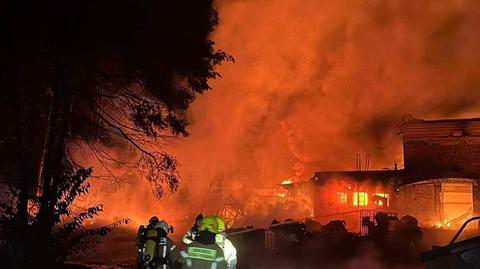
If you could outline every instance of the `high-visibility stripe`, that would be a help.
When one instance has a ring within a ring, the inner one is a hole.
[[[166,253],[167,247],[165,244],[163,247],[163,254],[162,258],[165,258],[166,257]]]
[[[214,260],[217,262],[225,261],[225,258],[223,257],[219,257]]]
[[[216,262],[212,262],[210,269],[216,269],[217,267],[217,263]]]
[[[215,260],[217,256],[217,251],[213,249],[204,248],[196,247],[188,247],[187,251],[190,258],[204,260],[211,261],[215,261]]]
[[[176,247],[176,245],[173,245],[170,249],[170,251],[173,251]]]

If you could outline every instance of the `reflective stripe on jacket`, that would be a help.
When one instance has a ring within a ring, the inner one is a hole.
[[[197,242],[193,242],[188,245],[186,251],[182,251],[181,254],[185,261],[184,268],[193,269],[227,269],[226,262],[224,256],[223,250],[216,244],[203,245]]]

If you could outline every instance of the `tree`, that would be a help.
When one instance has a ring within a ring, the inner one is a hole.
[[[35,230],[36,248],[53,241],[52,233],[57,213],[56,196],[67,179],[64,173],[81,169],[71,157],[72,145],[77,143],[87,146],[108,170],[108,161],[114,162],[106,149],[128,143],[138,151],[137,167],[144,171],[147,179],[151,182],[157,195],[161,196],[166,190],[175,191],[178,185],[175,159],[164,152],[156,152],[148,144],[154,141],[166,140],[179,135],[187,135],[185,112],[196,95],[209,89],[208,81],[217,77],[214,66],[232,58],[223,52],[213,50],[214,43],[208,38],[217,23],[217,15],[212,6],[212,0],[184,1],[133,0],[117,1],[80,0],[74,1],[48,0],[41,1],[25,0],[2,0],[0,4],[0,34],[3,40],[0,46],[0,80],[2,87],[0,98],[0,110],[7,119],[0,133],[2,159],[0,173],[6,184],[16,188],[14,225],[10,235],[14,265],[23,268],[26,254],[26,231]],[[28,204],[38,200],[35,223],[29,223]],[[44,264],[48,265],[55,260],[54,253],[43,253]]]
[[[62,175],[63,179],[54,200],[54,226],[52,230],[51,236],[53,240],[45,242],[36,242],[32,239],[30,243],[41,243],[36,247],[48,248],[55,260],[54,262],[61,265],[70,255],[74,254],[93,253],[95,245],[99,243],[97,236],[103,236],[113,231],[114,228],[122,224],[127,224],[130,220],[127,218],[118,220],[108,225],[100,226],[99,228],[87,229],[83,226],[85,220],[94,218],[98,214],[103,211],[103,205],[99,204],[86,208],[83,212],[75,213],[71,210],[71,206],[75,199],[88,193],[90,185],[87,181],[92,172],[92,169],[80,169],[72,173],[71,171],[67,171]],[[0,204],[0,222],[4,231],[9,232],[15,229],[12,219],[15,205],[12,191],[8,192],[10,200],[3,197],[3,203]],[[40,201],[34,197],[31,201],[29,208],[29,223],[36,223]],[[38,252],[28,255],[37,261],[39,260],[38,254],[45,255],[45,251],[36,251]],[[39,226],[31,225],[31,228],[34,233]]]

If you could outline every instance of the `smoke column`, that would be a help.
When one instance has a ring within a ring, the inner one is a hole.
[[[95,192],[105,204],[106,216],[132,216],[143,222],[152,214],[164,215],[179,224],[186,215],[208,210],[213,202],[212,193],[217,188],[235,189],[239,197],[255,189],[268,187],[279,183],[286,178],[305,180],[311,177],[313,172],[321,170],[355,169],[355,154],[371,154],[370,169],[392,168],[396,159],[402,165],[401,138],[398,134],[401,121],[409,115],[425,119],[479,116],[478,106],[480,102],[480,35],[474,35],[480,27],[480,2],[461,0],[440,1],[348,0],[323,1],[311,0],[218,0],[216,4],[220,17],[220,24],[213,37],[218,47],[233,55],[237,61],[233,64],[225,64],[218,69],[223,77],[213,82],[213,90],[199,97],[194,103],[190,112],[190,137],[180,139],[167,149],[178,158],[182,180],[180,191],[160,201],[153,198],[147,183],[139,179],[105,195],[105,186],[96,185]]]

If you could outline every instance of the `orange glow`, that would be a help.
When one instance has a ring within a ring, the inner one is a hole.
[[[389,207],[390,205],[390,198],[389,194],[385,193],[374,193],[374,196],[385,198],[386,203],[384,205],[384,201],[380,200],[375,200],[374,203],[379,206],[384,206]]]
[[[344,192],[337,192],[337,201],[341,204],[347,204],[348,202],[348,194]]]
[[[402,146],[398,135],[398,125],[404,115],[409,114],[422,118],[455,117],[478,117],[480,91],[471,90],[479,87],[480,67],[480,35],[471,35],[479,23],[475,10],[480,6],[480,1],[388,1],[248,0],[236,1],[218,0],[219,25],[213,36],[217,48],[232,54],[237,62],[220,66],[217,71],[223,76],[211,83],[213,89],[198,97],[193,103],[188,115],[190,136],[179,139],[169,146],[159,145],[159,150],[165,150],[177,157],[181,182],[179,191],[159,201],[151,193],[149,184],[139,176],[134,168],[114,168],[115,172],[128,179],[127,183],[114,184],[110,181],[93,180],[90,195],[84,199],[86,205],[103,203],[106,211],[98,217],[108,220],[130,216],[137,223],[144,223],[154,214],[171,222],[179,232],[192,224],[194,216],[200,212],[214,213],[221,204],[217,199],[220,195],[248,207],[250,216],[263,224],[280,214],[301,215],[306,211],[304,200],[292,201],[291,210],[278,210],[277,202],[288,199],[273,199],[276,192],[270,192],[268,204],[256,198],[250,190],[277,186],[281,179],[291,178],[296,182],[311,178],[314,172],[321,170],[350,170],[355,168],[354,156],[358,153],[371,153],[373,161],[369,169],[392,168],[394,160],[402,160]],[[362,202],[352,197],[353,186],[345,184],[332,184],[326,193],[315,198],[326,209],[318,208],[318,214],[341,212],[344,207],[335,202],[337,190],[348,192],[348,205],[368,206],[368,195]],[[107,174],[92,156],[86,156],[85,167],[95,166],[94,176]],[[128,156],[130,149],[126,146],[110,153],[115,156]]]
[[[289,179],[286,180],[282,181],[282,183],[280,184],[285,185],[289,185],[294,183]]]

